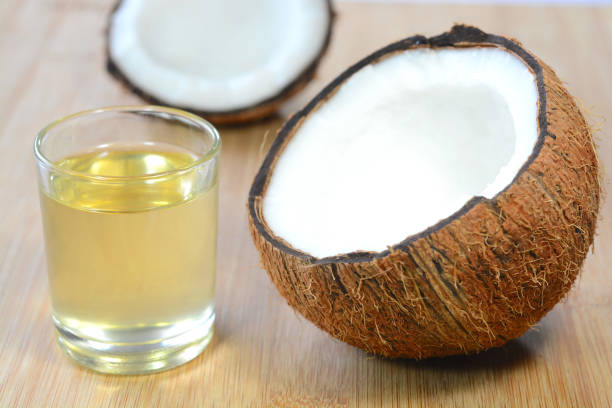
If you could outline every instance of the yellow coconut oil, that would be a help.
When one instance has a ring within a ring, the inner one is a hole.
[[[157,145],[148,147],[114,146],[65,158],[55,164],[64,171],[51,176],[48,188],[41,192],[41,201],[54,320],[61,336],[78,338],[87,343],[82,349],[71,339],[66,345],[68,353],[81,354],[123,347],[136,353],[154,352],[156,347],[170,353],[173,342],[184,344],[188,335],[198,341],[212,329],[216,258],[217,214],[217,176],[190,167],[196,159],[189,153]],[[114,363],[126,366],[119,352]],[[101,367],[105,371],[113,371],[111,367]]]

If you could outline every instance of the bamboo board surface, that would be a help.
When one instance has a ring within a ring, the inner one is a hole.
[[[247,230],[246,199],[250,183],[282,117],[241,128],[221,128],[222,143],[216,335],[204,354],[182,367],[155,375],[123,377],[98,374],[76,366],[60,353],[53,337],[32,146],[36,132],[52,120],[69,113],[100,106],[142,103],[109,77],[104,68],[103,33],[110,0],[3,0],[0,4],[0,244],[0,407],[137,407],[185,406],[312,407],[561,406],[612,407],[612,282],[609,271],[612,260],[610,203],[604,203],[595,246],[577,283],[565,301],[553,309],[534,329],[502,348],[474,356],[420,361],[378,359],[333,339],[293,312],[275,290],[260,266]],[[319,89],[351,63],[388,42],[417,33],[432,35],[449,29],[453,22],[472,23],[489,32],[513,36],[554,68],[587,111],[600,139],[599,150],[603,167],[612,168],[611,127],[602,119],[612,111],[612,8],[532,6],[489,6],[377,5],[340,3],[332,43],[315,81],[283,109],[286,115],[303,104]]]

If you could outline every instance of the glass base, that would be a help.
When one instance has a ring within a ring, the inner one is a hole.
[[[57,340],[60,347],[68,356],[79,364],[93,370],[104,373],[117,374],[145,374],[169,369],[185,363],[197,357],[209,343],[213,335],[213,325],[215,316],[213,312],[208,319],[196,327],[173,337],[139,343],[126,343],[98,341],[82,337],[77,335],[58,320],[54,319],[57,335]]]

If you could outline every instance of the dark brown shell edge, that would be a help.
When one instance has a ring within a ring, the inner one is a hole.
[[[326,0],[330,17],[325,40],[323,45],[317,56],[309,66],[304,69],[298,77],[284,88],[276,95],[249,107],[227,111],[206,111],[196,110],[183,106],[170,104],[149,94],[132,83],[111,58],[109,50],[109,35],[112,17],[123,0],[118,0],[109,14],[108,23],[105,31],[106,47],[105,45],[107,71],[128,89],[146,102],[157,105],[169,106],[191,112],[200,116],[217,125],[229,125],[240,124],[265,119],[275,114],[280,108],[283,103],[303,89],[314,77],[320,62],[327,50],[331,39],[333,23],[336,15],[331,0]]]
[[[476,352],[501,345],[522,334],[545,315],[570,289],[593,241],[600,197],[597,160],[590,130],[574,101],[551,69],[510,39],[485,33],[473,27],[458,25],[447,33],[431,38],[416,36],[391,44],[358,62],[338,77],[281,128],[253,183],[248,200],[250,228],[263,265],[275,285],[291,306],[319,327],[338,339],[373,353],[391,357],[421,358]],[[508,50],[523,60],[535,75],[539,97],[538,127],[539,135],[534,150],[511,184],[493,198],[474,197],[459,211],[423,232],[412,236],[383,252],[358,252],[318,259],[293,248],[269,230],[262,215],[262,198],[277,158],[301,122],[322,103],[351,75],[361,68],[395,52],[418,47],[463,47],[467,46],[494,46]]]

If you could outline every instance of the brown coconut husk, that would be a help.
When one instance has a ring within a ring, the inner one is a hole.
[[[185,106],[171,104],[159,98],[154,97],[144,90],[132,83],[111,58],[108,41],[111,22],[114,14],[124,0],[119,0],[112,9],[109,18],[105,36],[107,40],[106,45],[106,70],[125,87],[145,101],[155,105],[169,106],[191,112],[204,118],[216,125],[235,125],[264,119],[274,115],[279,110],[283,103],[303,89],[314,77],[318,67],[329,46],[335,14],[330,0],[326,0],[330,17],[324,44],[317,56],[297,77],[276,95],[251,106],[239,109],[223,111],[206,111],[193,109]]]
[[[250,230],[264,267],[277,288],[291,306],[316,325],[338,339],[372,353],[390,357],[422,358],[476,352],[501,345],[521,335],[543,317],[570,289],[593,241],[600,197],[598,166],[590,129],[574,101],[552,69],[511,39],[485,33],[473,27],[458,25],[449,32],[430,38],[416,36],[391,44],[355,64],[337,78],[281,128],[253,183],[248,200]],[[531,70],[536,80],[539,98],[538,127],[539,135],[535,148],[510,185],[491,199],[476,196],[454,214],[423,231],[382,252],[357,252],[319,259],[293,248],[270,230],[262,214],[262,201],[277,159],[303,121],[332,95],[356,70],[399,52],[422,47],[497,47],[518,56]]]

